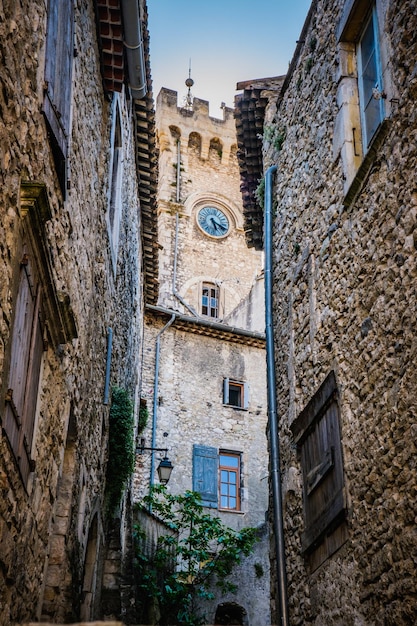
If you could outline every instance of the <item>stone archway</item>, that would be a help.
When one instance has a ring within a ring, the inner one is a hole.
[[[230,625],[247,626],[248,623],[246,610],[238,604],[233,602],[223,603],[218,605],[216,610],[215,619],[215,626],[221,626]]]

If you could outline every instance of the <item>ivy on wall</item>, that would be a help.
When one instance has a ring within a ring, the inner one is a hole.
[[[113,514],[120,502],[124,490],[128,480],[133,472],[135,459],[134,444],[134,424],[133,403],[127,391],[123,388],[115,387],[112,390],[111,404],[109,418],[109,455],[107,467],[106,482],[106,487],[107,509],[109,515]]]

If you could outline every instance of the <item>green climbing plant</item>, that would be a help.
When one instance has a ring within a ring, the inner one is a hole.
[[[204,617],[198,611],[198,598],[214,598],[213,590],[217,588],[223,592],[236,590],[236,585],[230,581],[230,575],[243,556],[251,553],[256,539],[256,529],[247,527],[238,531],[228,527],[217,517],[212,515],[202,506],[200,494],[188,490],[180,495],[169,494],[164,485],[157,485],[144,500],[143,504],[152,507],[153,514],[163,521],[171,533],[158,538],[156,549],[151,556],[146,556],[140,549],[143,539],[143,531],[136,526],[136,562],[139,584],[139,595],[142,605],[142,617],[145,605],[152,606],[157,602],[161,616],[160,624],[197,626],[204,623]]]
[[[285,129],[279,127],[274,123],[264,125],[264,130],[262,138],[265,143],[271,145],[278,153],[281,149],[286,137]]]
[[[115,387],[112,391],[111,404],[109,416],[109,454],[106,477],[106,489],[107,511],[111,516],[119,504],[127,482],[133,472],[135,459],[134,446],[134,426],[133,403],[127,391],[123,388]]]
[[[138,434],[142,433],[146,426],[148,422],[149,416],[149,412],[147,407],[145,403],[142,404],[142,400],[140,406],[139,410],[138,427]]]

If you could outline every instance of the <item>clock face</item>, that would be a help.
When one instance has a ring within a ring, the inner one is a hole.
[[[207,206],[198,211],[198,224],[207,234],[213,237],[224,237],[229,231],[229,221],[226,215],[219,209],[215,207]]]

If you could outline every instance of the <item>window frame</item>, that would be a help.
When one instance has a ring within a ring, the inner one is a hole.
[[[211,319],[219,319],[220,299],[220,287],[215,283],[204,281],[201,287],[201,301],[200,299],[201,315],[207,317]],[[216,302],[215,307],[211,306],[211,301],[214,299]],[[207,298],[207,305],[204,305],[204,298]],[[215,292],[214,297],[211,293],[213,291]],[[205,294],[206,289],[209,293]]]
[[[241,512],[241,453],[233,452],[227,450],[219,449],[219,475],[218,479],[219,497],[219,510],[231,512]],[[231,466],[222,464],[222,457],[236,458],[237,464],[236,470]],[[232,485],[235,484],[236,493],[235,495],[227,493],[223,494],[222,491],[222,485]],[[235,498],[236,502],[236,506],[232,507],[228,506],[223,506],[222,501],[223,496],[228,499]],[[236,478],[235,482],[225,481],[222,480],[222,472],[226,472],[229,474],[233,474]]]
[[[244,410],[248,410],[249,404],[249,386],[247,382],[239,381],[234,379],[226,378],[223,381],[223,405],[236,409]],[[230,387],[235,387],[240,389],[240,404],[232,404],[230,400]]]
[[[39,406],[39,390],[41,386],[44,356],[50,343],[55,347],[77,337],[76,324],[68,297],[55,290],[49,244],[46,233],[45,224],[52,217],[45,185],[40,183],[21,181],[19,214],[20,212],[18,251],[14,261],[16,268],[13,295],[13,313],[12,324],[6,351],[8,368],[5,372],[1,394],[5,415],[3,427],[25,488],[28,489],[29,478],[35,467],[35,444]],[[25,353],[21,353],[22,340],[30,344]]]
[[[114,275],[116,274],[120,231],[120,224],[122,213],[122,194],[123,178],[124,160],[123,137],[123,128],[121,107],[118,93],[113,93],[113,104],[112,123],[110,139],[111,145],[111,150],[109,168],[109,180],[108,203],[107,220],[112,262]]]
[[[356,47],[356,53],[358,73],[359,108],[360,112],[361,122],[362,144],[364,153],[368,152],[369,147],[373,138],[383,122],[385,118],[385,109],[384,105],[385,95],[383,89],[383,80],[380,53],[380,42],[377,19],[376,7],[374,3],[366,22],[361,31],[359,40]],[[368,32],[372,32],[372,41],[375,71],[374,76],[375,84],[370,97],[366,97],[366,89],[364,76],[366,72],[364,65],[370,66],[370,57],[367,63],[364,63],[365,52],[363,42]],[[368,132],[368,128],[370,117],[368,113],[371,103],[378,112],[376,125]]]
[[[336,116],[333,137],[333,160],[337,161],[340,157],[342,166],[344,193],[343,206],[348,207],[353,203],[365,184],[375,161],[391,127],[391,118],[397,102],[395,86],[390,75],[389,52],[389,41],[380,34],[384,32],[383,22],[386,18],[386,6],[379,0],[346,0],[336,32],[339,54],[338,70],[336,77],[338,110]],[[369,138],[363,131],[364,123],[362,112],[363,96],[360,96],[358,69],[358,46],[363,33],[371,18],[373,19],[375,39],[378,51],[378,68],[380,87],[376,92],[381,112],[379,122]]]

